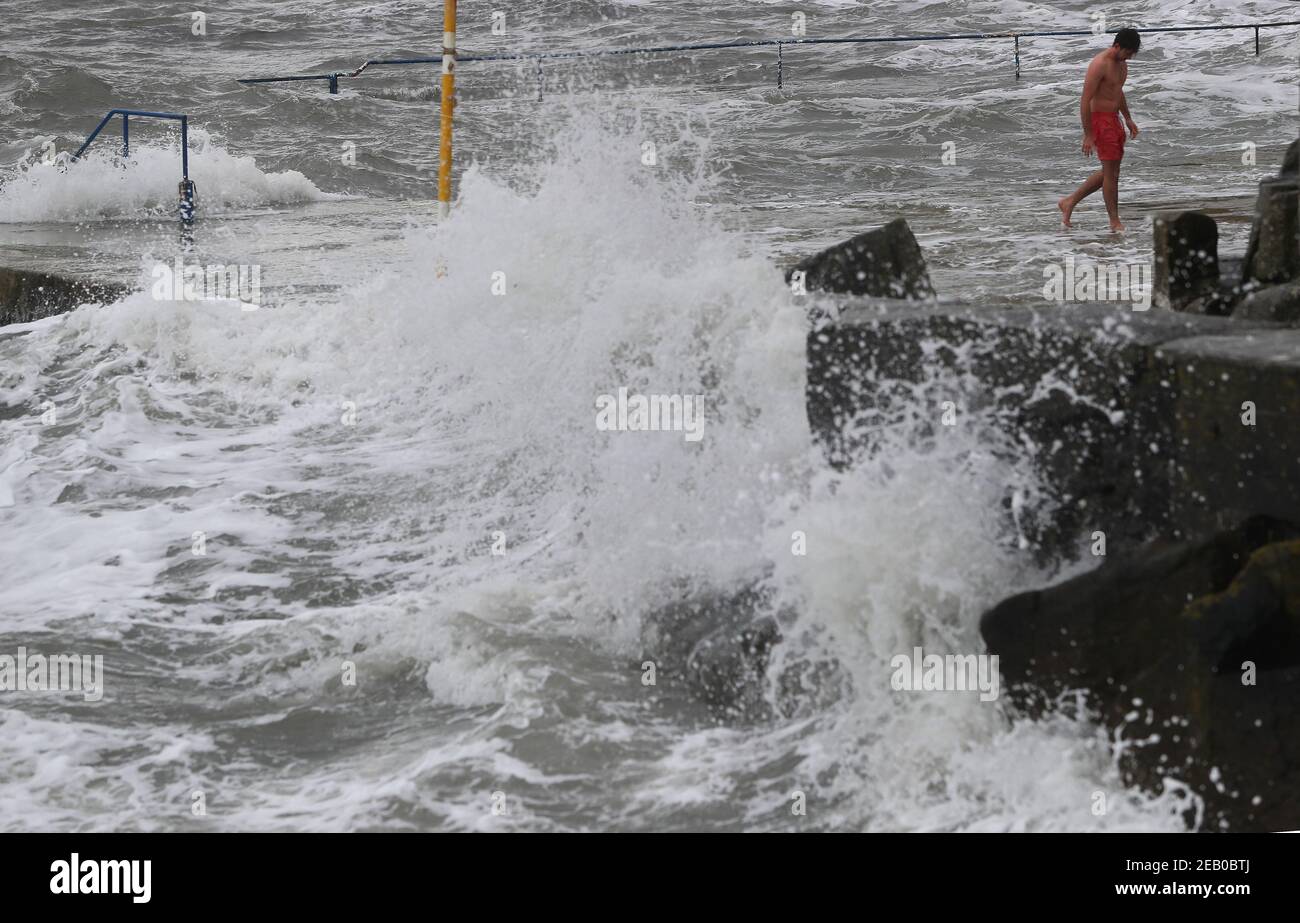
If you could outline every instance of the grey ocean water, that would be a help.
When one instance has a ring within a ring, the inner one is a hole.
[[[816,248],[905,214],[924,248],[941,294],[1041,305],[1044,267],[1068,258],[1145,262],[1154,209],[1204,205],[1220,218],[1225,251],[1244,249],[1254,188],[1297,134],[1299,28],[1265,31],[1259,58],[1250,32],[1148,35],[1127,92],[1141,134],[1124,161],[1122,193],[1129,234],[1111,238],[1096,199],[1062,232],[1054,205],[1090,168],[1078,151],[1077,97],[1084,65],[1103,39],[1025,39],[1018,82],[1008,41],[786,49],[781,90],[770,49],[547,64],[540,103],[532,69],[503,63],[461,66],[456,216],[442,227],[432,220],[437,97],[432,66],[371,71],[331,98],[320,83],[245,88],[237,77],[352,69],[368,57],[434,54],[441,32],[438,3],[234,0],[207,11],[206,36],[191,34],[193,4],[3,1],[0,41],[0,265],[96,275],[138,286],[123,302],[0,335],[0,649],[104,655],[104,699],[0,692],[0,827],[7,830],[586,829],[1182,830],[1188,804],[1175,775],[1160,796],[1123,789],[1106,732],[1064,715],[1027,723],[974,696],[918,697],[889,690],[889,657],[912,648],[978,650],[978,615],[999,598],[1047,579],[1021,552],[1002,512],[1010,496],[1036,497],[1032,475],[994,458],[987,428],[933,440],[924,421],[901,421],[882,454],[851,473],[830,472],[812,445],[803,408],[805,318],[775,269]],[[999,2],[525,2],[508,5],[506,35],[492,35],[492,3],[461,4],[461,52],[535,51],[780,37],[801,10],[811,36],[1089,28],[1092,4]],[[831,654],[846,681],[768,722],[720,725],[672,679],[644,686],[640,637],[645,616],[688,595],[723,594],[760,584],[787,621],[778,665]],[[95,156],[65,172],[38,159],[45,144],[67,153],[114,105],[188,113],[200,212],[193,260],[261,266],[264,307],[153,299],[148,268],[176,257],[174,128],[137,124],[131,163],[116,163],[112,133]],[[596,431],[593,399],[618,389],[706,395],[705,439]],[[1144,0],[1110,11],[1112,26],[1297,19],[1297,3]],[[792,793],[807,795],[807,816],[791,814]],[[1111,798],[1104,817],[1091,813],[1096,791]],[[808,554],[791,555],[793,533],[807,535]]]

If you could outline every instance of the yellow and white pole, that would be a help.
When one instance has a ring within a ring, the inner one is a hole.
[[[452,140],[453,112],[455,103],[454,93],[456,45],[456,0],[444,0],[444,30],[442,56],[440,135],[438,193],[440,218],[448,216],[450,211],[451,192]]]

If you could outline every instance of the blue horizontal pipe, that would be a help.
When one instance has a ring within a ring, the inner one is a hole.
[[[238,82],[245,84],[252,84],[272,82],[304,81],[309,80],[329,80],[333,78],[350,76],[345,73],[336,73],[334,74],[322,74],[287,76],[283,77],[249,78],[238,79]]]
[[[578,58],[621,55],[794,45],[903,43],[1026,37],[1070,37],[1094,35],[1093,30],[1051,30],[1047,31],[1014,31],[907,36],[820,38],[799,38],[669,45],[584,51],[498,54],[494,55],[458,55],[456,63]],[[369,67],[441,63],[441,55],[424,57],[369,60],[351,73],[249,78],[238,79],[240,83],[253,84],[309,80],[336,80],[341,77],[355,77]],[[1300,20],[1262,23],[1142,28],[1143,33],[1194,32],[1270,28],[1300,25]],[[1105,34],[1114,34],[1120,30],[1116,28],[1105,30]]]
[[[132,116],[179,120],[183,120],[187,118],[186,114],[169,113],[143,110],[121,109],[112,109],[109,114],[111,116],[117,114]]]

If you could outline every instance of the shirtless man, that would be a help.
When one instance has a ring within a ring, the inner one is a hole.
[[[1087,68],[1080,109],[1083,131],[1082,152],[1089,157],[1095,150],[1102,167],[1085,180],[1076,191],[1058,202],[1065,226],[1070,228],[1073,209],[1085,198],[1101,187],[1112,231],[1123,231],[1118,205],[1118,180],[1125,141],[1125,126],[1119,122],[1122,114],[1131,137],[1136,138],[1140,130],[1131,118],[1123,90],[1128,73],[1128,62],[1140,49],[1140,36],[1136,30],[1127,27],[1118,32],[1112,47],[1094,57]]]

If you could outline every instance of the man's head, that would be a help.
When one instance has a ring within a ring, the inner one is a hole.
[[[1139,33],[1134,28],[1122,28],[1116,35],[1113,47],[1114,54],[1121,60],[1130,60],[1140,49],[1141,41]]]

